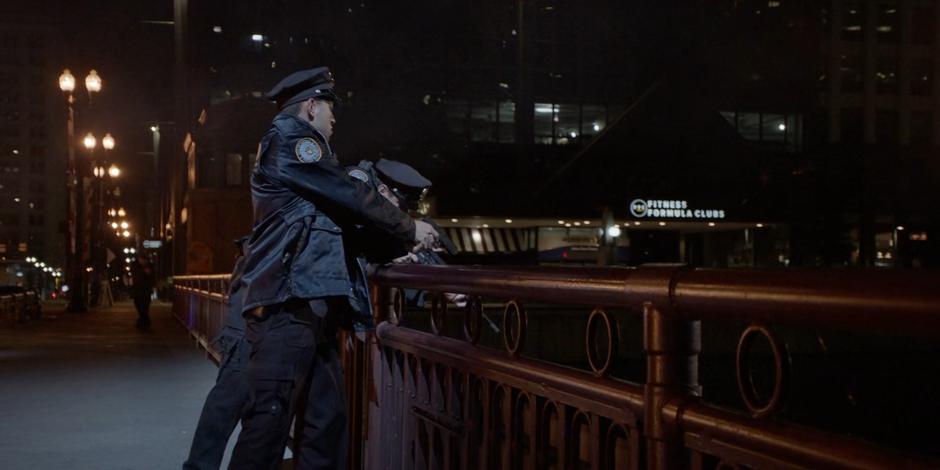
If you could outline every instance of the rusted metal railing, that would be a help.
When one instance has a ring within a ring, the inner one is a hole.
[[[821,328],[937,339],[940,327],[940,274],[925,272],[694,270],[676,266],[646,266],[634,269],[571,268],[438,267],[409,265],[380,268],[373,277],[373,302],[380,327],[365,343],[342,340],[351,430],[351,468],[386,469],[439,468],[567,469],[572,468],[940,468],[940,462],[931,456],[910,454],[777,419],[788,389],[788,349],[775,332],[775,327]],[[739,339],[733,374],[726,379],[736,383],[747,412],[732,411],[702,402],[698,367],[702,346],[702,322],[746,323]],[[572,332],[571,341],[584,337],[586,371],[525,357],[525,342],[533,340],[526,307],[537,309],[536,304],[564,305],[586,318],[586,330]],[[222,321],[227,276],[177,277],[174,310],[181,320],[206,347]],[[622,335],[613,310],[641,317],[646,376],[642,383],[631,383],[611,377]],[[425,289],[433,293],[458,292],[470,295],[467,308],[448,314],[446,304],[436,299],[430,312],[430,333],[407,327],[403,288]],[[774,380],[770,396],[762,396],[745,372],[755,341],[769,344]],[[484,299],[504,303],[501,332],[504,350],[478,345],[484,322]],[[463,335],[447,337],[445,325],[462,317]]]
[[[376,395],[368,414],[366,468],[531,468],[752,468],[940,468],[940,460],[887,449],[862,441],[776,420],[772,416],[782,405],[787,383],[787,353],[771,326],[791,326],[897,334],[934,338],[940,336],[940,284],[938,273],[696,270],[673,266],[647,266],[635,269],[528,269],[471,267],[394,266],[379,270],[373,280],[380,286],[463,293],[506,301],[503,322],[504,352],[476,346],[482,310],[480,300],[472,301],[464,320],[464,339],[447,338],[394,325],[403,312],[399,293],[380,295],[376,304],[389,321],[380,325],[370,364]],[[588,317],[585,354],[593,374],[518,356],[527,332],[525,302],[581,306]],[[738,387],[750,416],[702,403],[698,372],[702,321],[749,322],[739,341],[736,362]],[[642,316],[646,382],[639,385],[607,377],[620,339],[615,320],[605,312],[616,307]],[[767,339],[774,361],[774,387],[769,399],[760,398],[744,372],[751,345],[761,337]],[[431,312],[432,331],[440,331],[442,314]]]

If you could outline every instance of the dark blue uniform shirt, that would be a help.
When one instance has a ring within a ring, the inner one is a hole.
[[[293,115],[278,114],[261,141],[257,161],[251,176],[251,187],[254,212],[254,224],[247,248],[241,280],[243,310],[280,303],[292,298],[311,299],[333,296],[346,296],[357,313],[355,320],[363,326],[371,326],[371,317],[363,263],[356,259],[356,253],[345,253],[343,235],[344,229],[359,224],[372,228],[382,236],[408,242],[414,239],[415,225],[411,218],[386,200],[377,192],[350,176],[332,153],[325,139],[306,122]]]

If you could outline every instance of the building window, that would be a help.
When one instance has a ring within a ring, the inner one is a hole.
[[[579,143],[582,141],[580,129],[582,126],[580,105],[547,103],[534,103],[534,116],[535,144],[562,145]]]
[[[865,8],[860,1],[848,1],[843,4],[843,14],[842,39],[846,41],[854,41],[858,42],[862,41],[864,37],[862,28],[865,23],[864,19],[865,15]]]
[[[603,131],[607,124],[607,111],[604,106],[590,105],[585,105],[581,107],[581,134],[583,140],[588,140]]]
[[[534,131],[535,143],[550,145],[554,143],[554,130],[557,119],[558,106],[550,103],[535,103],[534,114]]]
[[[875,79],[877,93],[882,94],[895,94],[898,92],[896,74],[897,62],[895,58],[886,57],[882,57],[878,59],[874,80]]]
[[[877,7],[877,22],[876,27],[877,41],[880,43],[886,43],[890,44],[897,43],[898,39],[898,32],[899,12],[897,4],[882,4]]]
[[[500,143],[515,143],[515,103],[511,101],[500,102],[497,116],[498,122],[498,128],[497,141]]]
[[[563,104],[559,106],[557,115],[558,119],[555,130],[555,143],[562,145],[579,143],[583,140],[580,132],[581,116],[581,111],[580,106]]]
[[[720,111],[719,113],[738,133],[743,139],[780,148],[792,153],[800,151],[802,140],[802,119],[800,115]]]
[[[752,141],[761,141],[761,136],[760,113],[748,113],[738,112],[736,120],[737,124],[737,131],[742,138]]]

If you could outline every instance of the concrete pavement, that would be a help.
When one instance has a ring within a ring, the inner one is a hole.
[[[60,469],[179,469],[188,452],[191,437],[204,399],[216,376],[216,368],[185,330],[171,315],[169,304],[155,303],[151,309],[152,325],[148,332],[135,329],[136,312],[130,302],[122,302],[112,308],[83,314],[66,314],[62,303],[45,303],[42,321],[13,327],[0,325],[0,467],[11,470]]]

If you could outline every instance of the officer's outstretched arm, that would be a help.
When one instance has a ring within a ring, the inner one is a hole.
[[[305,162],[296,156],[294,146],[279,145],[280,136],[274,135],[267,148],[280,150],[271,163],[274,171],[272,176],[297,193],[316,202],[327,202],[348,211],[357,219],[403,240],[411,242],[415,240],[415,223],[413,219],[385,199],[377,192],[349,176],[343,167],[333,158],[322,158],[317,161]]]

